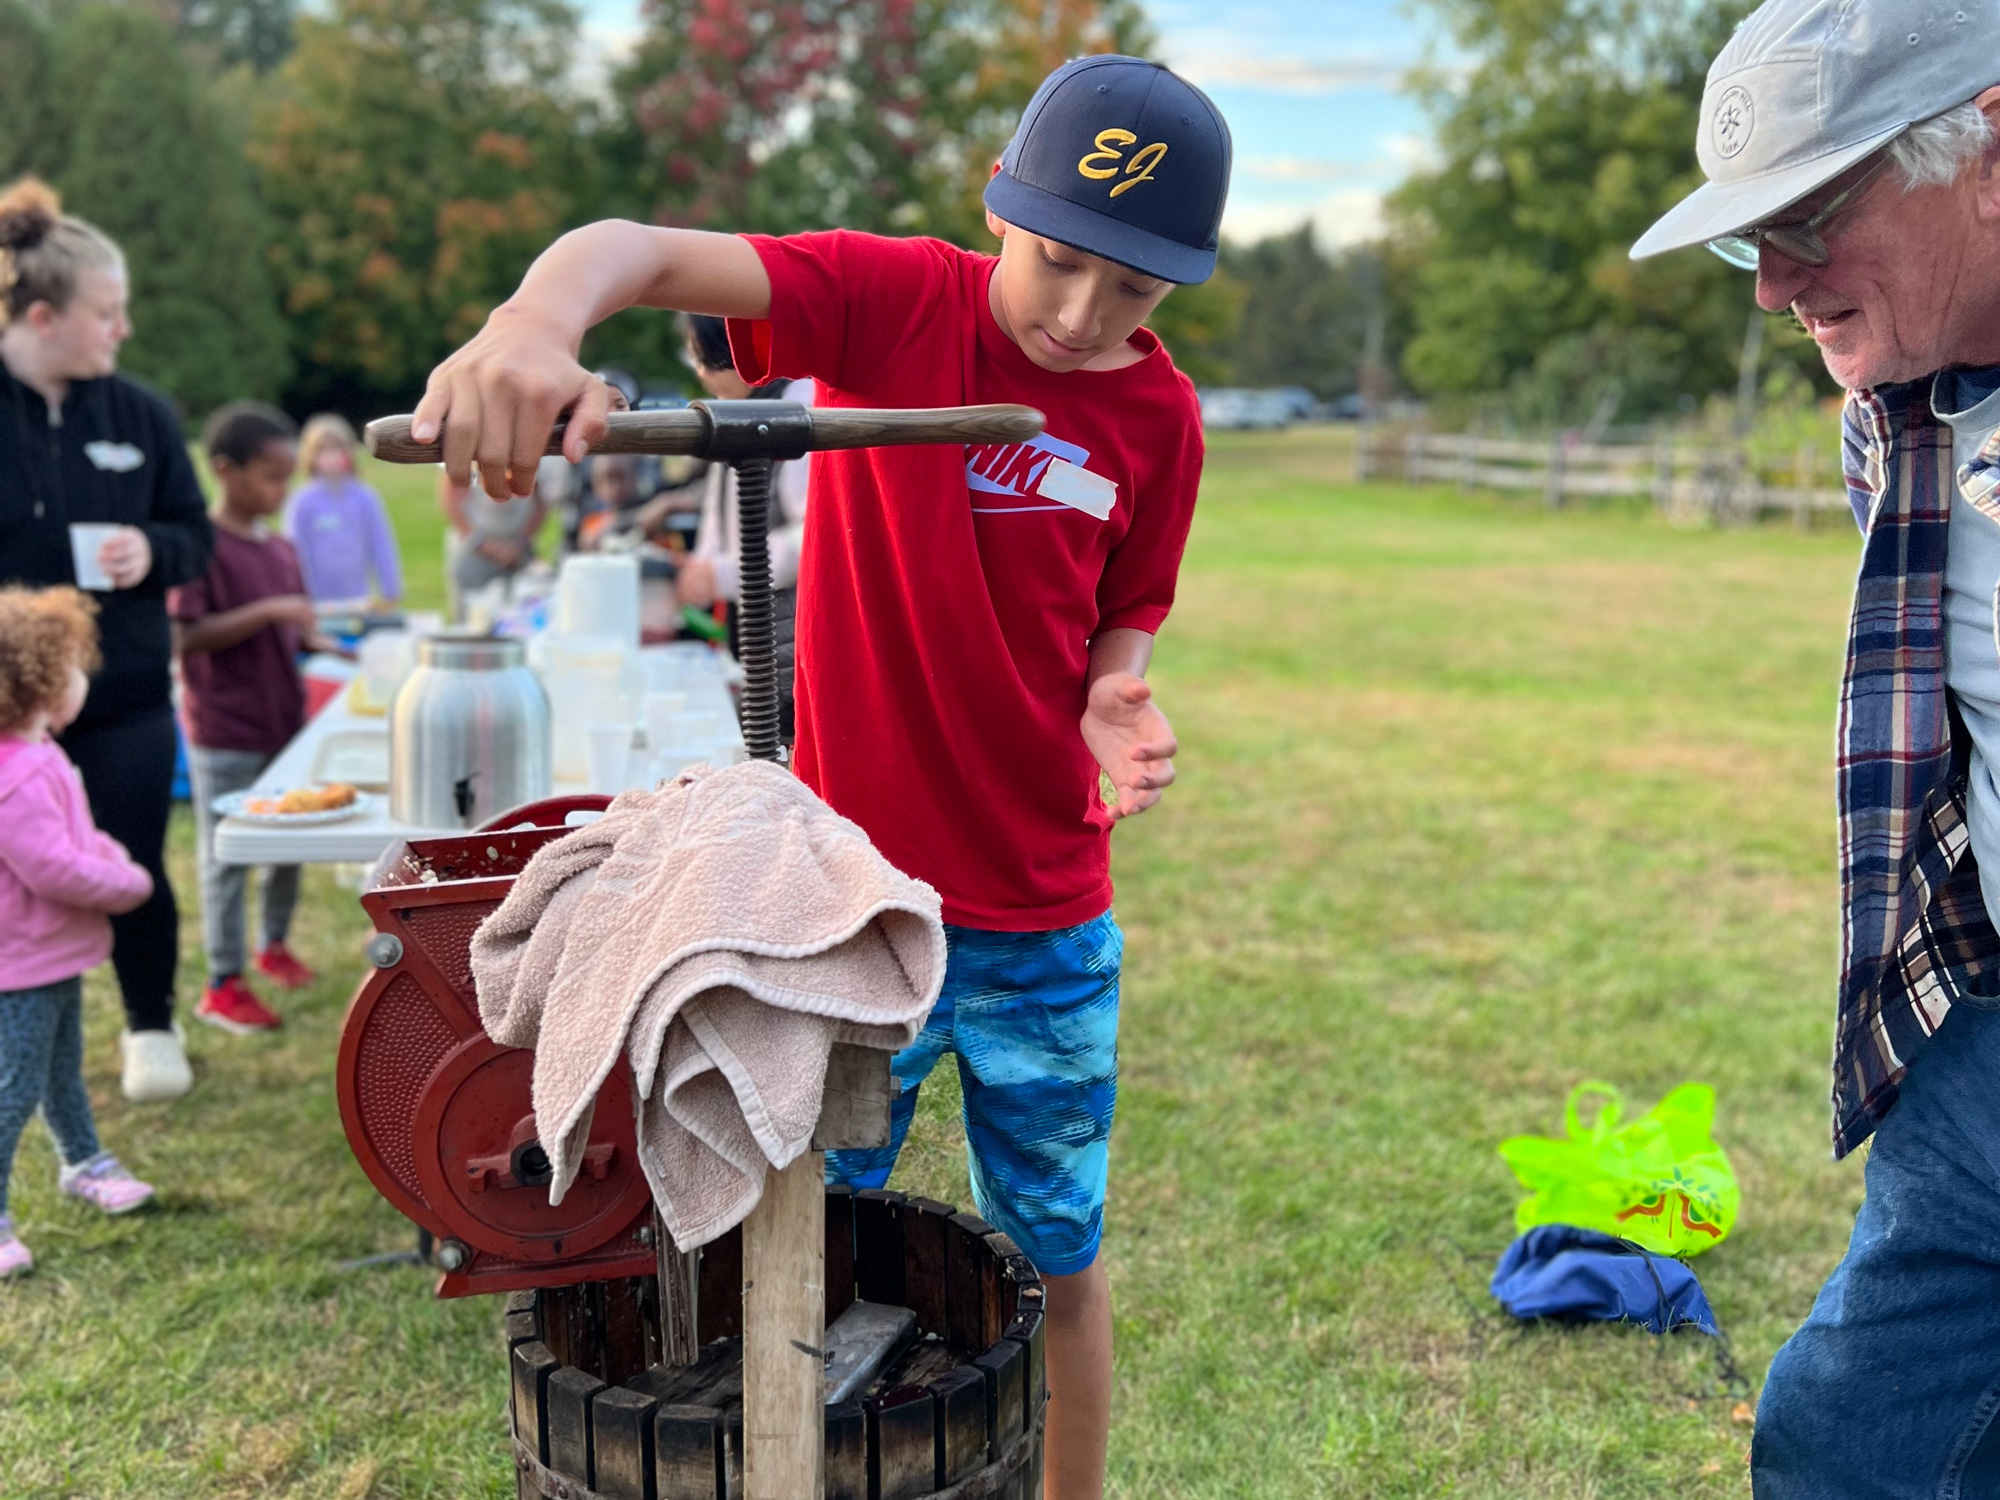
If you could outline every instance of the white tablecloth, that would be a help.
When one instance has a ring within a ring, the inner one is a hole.
[[[463,829],[424,829],[397,822],[390,816],[387,792],[369,792],[369,805],[356,816],[326,824],[278,827],[225,817],[216,828],[215,853],[220,862],[247,865],[336,863],[372,864],[393,846],[410,838],[449,836]],[[388,719],[354,713],[344,689],[323,708],[266,769],[252,789],[252,795],[268,795],[313,783],[321,747],[331,735],[380,736],[386,764]],[[719,677],[684,685],[692,710],[719,710],[726,725],[735,726],[735,713],[726,684]],[[582,783],[557,780],[551,795],[582,794],[592,789]],[[634,751],[635,776],[639,774],[644,754]],[[660,764],[660,774],[671,774],[681,766]],[[727,759],[727,746],[717,749]]]

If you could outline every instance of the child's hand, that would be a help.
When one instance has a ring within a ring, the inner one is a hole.
[[[435,369],[414,415],[412,436],[426,442],[443,432],[445,471],[454,485],[469,486],[471,464],[478,462],[482,486],[492,498],[527,497],[533,492],[539,462],[552,426],[567,409],[570,413],[563,453],[574,464],[606,433],[605,414],[611,406],[611,388],[578,364],[568,331],[528,310],[503,305],[494,311],[479,334]]]
[[[1156,804],[1176,776],[1171,760],[1179,745],[1165,716],[1152,701],[1151,689],[1144,679],[1127,672],[1109,672],[1092,681],[1080,727],[1083,738],[1113,786],[1117,798],[1112,808],[1114,819],[1133,816]]]
[[[315,632],[318,624],[316,610],[311,600],[303,595],[272,595],[261,601],[267,625],[289,625],[308,633]]]

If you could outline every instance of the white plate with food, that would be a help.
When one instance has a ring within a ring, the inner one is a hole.
[[[297,788],[276,792],[241,791],[218,797],[212,805],[217,814],[261,825],[291,827],[308,826],[345,821],[364,813],[374,800],[351,785],[337,784]]]

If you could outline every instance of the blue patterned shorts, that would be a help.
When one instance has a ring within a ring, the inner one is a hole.
[[[1117,1075],[1116,1039],[1123,936],[1110,912],[1090,922],[1050,932],[1010,933],[947,926],[948,962],[942,993],[921,1035],[891,1063],[900,1090],[892,1108],[892,1140],[886,1148],[828,1153],[827,1180],[861,1189],[885,1185],[907,1133],[921,1084],[945,1053],[956,1054],[963,1093],[973,1196],[979,1214],[1014,1239],[1039,1272],[1064,1276],[1086,1270],[1096,1257],[1101,1233]]]

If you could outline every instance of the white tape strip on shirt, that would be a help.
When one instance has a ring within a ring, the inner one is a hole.
[[[1116,504],[1117,483],[1060,458],[1053,458],[1047,466],[1036,487],[1039,495],[1072,507],[1101,521],[1109,518]]]

